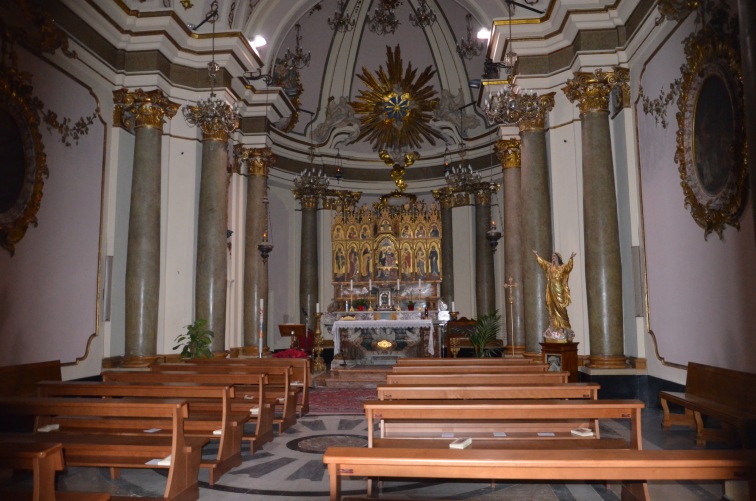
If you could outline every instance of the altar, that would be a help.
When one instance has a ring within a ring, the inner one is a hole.
[[[397,320],[337,320],[333,322],[332,333],[334,344],[334,356],[355,363],[372,364],[392,363],[396,358],[413,357],[422,357],[434,354],[433,332],[434,328],[432,320],[428,319],[401,319]]]

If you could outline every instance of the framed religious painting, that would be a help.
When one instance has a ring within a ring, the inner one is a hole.
[[[13,255],[15,251],[15,245],[23,238],[29,225],[37,225],[37,214],[41,202],[44,179],[48,174],[41,136],[38,129],[39,119],[30,83],[26,79],[25,74],[4,68],[0,80],[0,170],[0,246]]]
[[[747,188],[747,167],[742,79],[737,37],[733,28],[720,29],[712,22],[685,40],[687,63],[683,68],[680,91],[676,158],[679,168],[686,205],[697,224],[703,228],[705,239],[713,230],[722,238],[726,224],[739,228],[739,219],[746,202]]]

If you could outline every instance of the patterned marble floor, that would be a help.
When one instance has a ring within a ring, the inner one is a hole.
[[[246,452],[243,464],[226,474],[212,488],[207,484],[207,473],[200,473],[201,501],[328,500],[328,475],[322,463],[322,452],[329,445],[361,446],[366,444],[367,429],[364,417],[357,415],[307,416],[251,457]],[[384,482],[382,496],[396,499],[510,501],[600,501],[619,500],[619,485],[596,483],[571,483],[549,484],[498,482],[494,485],[478,482]],[[106,469],[71,468],[57,480],[59,490],[109,491],[118,496],[161,496],[165,483],[165,475],[151,470],[123,470],[120,479],[111,482]],[[688,449],[694,447],[694,433],[683,429],[661,432],[661,412],[657,409],[645,409],[643,415],[644,448]],[[720,483],[655,482],[650,484],[652,498],[666,501],[715,500],[723,498],[723,487]],[[605,421],[601,423],[602,437],[628,437],[628,427],[619,421]],[[346,495],[365,495],[365,479],[346,480],[342,486]],[[214,451],[209,449],[205,451],[212,458]]]

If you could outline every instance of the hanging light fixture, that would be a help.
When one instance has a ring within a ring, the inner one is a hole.
[[[200,127],[205,135],[212,136],[221,136],[229,134],[239,127],[239,117],[235,109],[223,100],[216,98],[214,89],[220,66],[215,60],[215,23],[219,17],[218,10],[218,0],[214,0],[211,5],[211,9],[202,22],[195,29],[206,22],[210,22],[213,28],[212,33],[211,60],[207,66],[210,85],[210,96],[205,100],[198,101],[197,106],[185,105],[182,110],[182,114],[189,125]]]
[[[336,164],[336,169],[335,178],[340,185],[340,182],[343,177],[342,168],[342,158],[340,154],[340,149],[337,149]]]
[[[450,153],[447,145],[445,148],[444,153],[443,159],[444,167],[444,174],[447,175],[451,172],[450,157]]]
[[[512,25],[512,11],[515,7],[511,2],[507,2],[508,10],[509,38],[507,42],[507,50],[502,61],[505,69],[507,69],[510,76],[514,76],[514,70],[518,57],[513,48]]]
[[[420,0],[418,6],[409,16],[410,21],[413,26],[421,28],[428,27],[435,23],[437,19],[435,12],[431,9],[425,0]]]
[[[296,36],[296,47],[293,54],[288,48],[283,57],[284,64],[288,67],[292,67],[297,69],[301,69],[310,65],[311,55],[309,51],[305,54],[301,45],[302,37],[300,33],[301,25],[298,23],[295,24]]]
[[[270,222],[269,217],[269,198],[266,190],[266,193],[262,199],[265,215],[265,226],[263,230],[262,240],[257,246],[262,258],[265,263],[274,246],[269,241]]]
[[[330,16],[327,20],[329,26],[333,31],[346,32],[352,31],[356,25],[356,20],[345,14],[346,5],[346,1],[339,0],[332,19]]]
[[[400,23],[393,11],[403,2],[400,0],[380,0],[379,6],[374,9],[372,18],[369,14],[366,17],[366,23],[370,31],[379,35],[393,34]]]
[[[485,43],[477,39],[477,37],[473,34],[472,21],[472,16],[469,12],[466,16],[467,29],[466,27],[467,36],[457,44],[457,51],[461,58],[470,60],[480,55],[485,47]]]

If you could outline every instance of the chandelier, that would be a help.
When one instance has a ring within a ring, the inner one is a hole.
[[[416,27],[422,28],[431,26],[437,19],[435,12],[429,7],[425,0],[420,0],[417,8],[409,16],[411,24]]]
[[[474,173],[471,166],[469,163],[467,168],[463,167],[460,163],[460,165],[450,167],[448,171],[445,175],[446,183],[456,192],[473,192],[480,183],[481,181],[481,177],[479,173]]]
[[[339,0],[332,19],[330,16],[327,20],[329,26],[333,31],[346,32],[352,31],[355,27],[356,21],[349,16],[345,15],[346,1]]]
[[[299,176],[294,177],[294,184],[295,188],[293,191],[297,198],[304,196],[312,196],[320,198],[326,194],[329,186],[329,178],[324,174],[321,168],[319,172],[314,166],[303,170]]]
[[[372,19],[369,13],[366,17],[366,23],[370,31],[379,35],[393,34],[400,23],[393,10],[402,3],[401,0],[380,0],[379,6],[374,9]]]
[[[485,42],[477,40],[477,39],[473,33],[472,22],[472,16],[469,12],[466,16],[466,20],[467,26],[466,31],[467,33],[466,38],[462,39],[457,45],[457,51],[461,58],[470,60],[480,55],[485,46]]]
[[[215,60],[215,23],[218,18],[218,1],[214,0],[211,5],[211,9],[200,25],[207,21],[211,22],[213,28],[212,33],[211,60],[207,65],[210,84],[210,96],[205,100],[198,101],[197,106],[185,105],[181,112],[189,125],[200,127],[206,137],[225,138],[239,127],[239,117],[235,109],[230,106],[224,101],[215,97],[214,89],[220,67]]]
[[[301,43],[302,39],[300,32],[301,27],[299,23],[295,24],[296,36],[296,46],[294,54],[287,47],[287,50],[283,57],[283,62],[287,67],[299,69],[309,66],[311,58],[311,52],[304,53]]]
[[[529,117],[540,110],[540,102],[539,97],[535,91],[522,90],[518,90],[515,85],[505,85],[503,89],[490,96],[490,100],[486,98],[482,110],[489,124],[516,124],[523,118]]]

